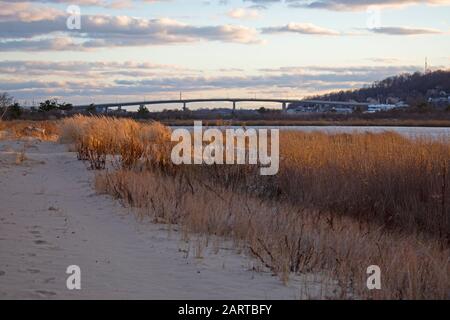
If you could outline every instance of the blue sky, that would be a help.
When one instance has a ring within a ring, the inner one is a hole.
[[[432,68],[448,68],[450,64],[450,0],[288,0],[280,1],[236,0],[222,1],[168,0],[164,1],[92,0],[67,1],[63,0],[51,0],[27,2],[15,0],[0,1],[0,91],[7,91],[21,101],[27,103],[53,97],[73,103],[124,101],[143,98],[149,99],[174,98],[182,91],[185,97],[257,96],[298,98],[324,92],[359,87],[376,80],[403,72],[422,71],[426,56]],[[78,5],[81,11],[81,30],[68,30],[65,24],[70,15],[65,11],[69,5]]]

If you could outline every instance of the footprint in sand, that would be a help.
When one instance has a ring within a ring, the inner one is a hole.
[[[59,246],[55,245],[53,245],[50,243],[44,240],[34,240],[36,241],[32,241],[37,245],[42,246],[44,247],[41,247],[47,250],[57,251],[62,250]]]
[[[34,292],[36,293],[42,297],[48,298],[49,297],[55,296],[56,294],[55,292],[42,290],[38,290]]]
[[[34,243],[38,245],[41,245],[48,244],[48,242],[44,240],[35,240]]]
[[[32,274],[35,274],[40,273],[40,270],[36,269],[27,269],[28,272]]]
[[[34,236],[34,238],[41,238],[40,232],[36,230],[32,230],[34,231],[30,231],[28,232]]]
[[[53,282],[57,279],[53,277],[49,278],[48,278],[44,280],[44,283],[48,284],[49,283]]]

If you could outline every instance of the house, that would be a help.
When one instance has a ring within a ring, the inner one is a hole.
[[[395,104],[370,104],[366,113],[374,113],[382,111],[386,111],[391,110],[397,107]]]
[[[349,114],[354,112],[354,109],[350,107],[333,107],[331,110],[331,112],[333,112],[341,114]]]
[[[405,108],[409,107],[409,105],[403,101],[397,101],[399,102],[395,103],[395,108]]]

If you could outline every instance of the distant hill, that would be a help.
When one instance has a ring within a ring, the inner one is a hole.
[[[396,99],[404,101],[411,105],[416,105],[427,100],[430,97],[436,97],[444,93],[450,96],[450,71],[439,70],[434,72],[424,73],[402,74],[384,79],[384,80],[375,82],[371,85],[360,89],[343,91],[310,97],[314,99],[338,101],[349,101],[353,100],[359,102],[366,102],[372,99],[377,100],[381,103],[385,103]]]

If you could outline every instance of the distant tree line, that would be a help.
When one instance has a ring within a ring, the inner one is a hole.
[[[0,93],[0,120],[6,119],[10,120],[19,119],[24,113],[28,113],[33,112],[46,113],[65,111],[69,111],[73,109],[73,105],[65,102],[59,103],[57,99],[52,99],[41,102],[37,109],[30,109],[22,107],[14,98],[7,93]]]
[[[417,72],[412,74],[407,73],[389,77],[381,81],[377,81],[366,87],[354,90],[344,90],[337,92],[314,96],[309,98],[314,99],[336,101],[349,101],[366,102],[370,99],[374,99],[384,104],[390,98],[397,98],[407,103],[411,106],[417,106],[426,102],[429,97],[443,92],[450,93],[450,71],[439,70],[434,72],[424,73]]]
[[[41,102],[38,110],[41,112],[48,112],[54,110],[56,110],[69,111],[73,109],[73,105],[72,104],[64,103],[58,103],[57,99],[50,99],[52,100],[47,100],[43,102]]]

